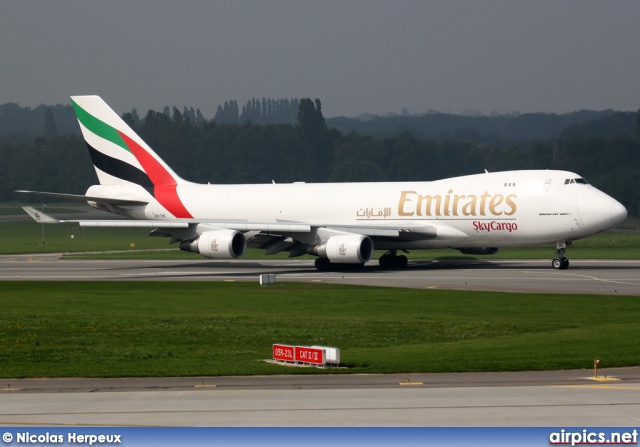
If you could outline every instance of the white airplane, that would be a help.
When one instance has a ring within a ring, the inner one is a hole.
[[[149,235],[171,237],[171,243],[180,243],[180,248],[209,258],[228,259],[243,256],[246,247],[262,248],[269,255],[288,250],[290,258],[306,254],[316,255],[315,268],[322,270],[351,265],[362,265],[371,260],[374,249],[388,251],[378,259],[382,268],[406,267],[407,257],[396,252],[418,249],[451,248],[466,254],[495,254],[500,248],[556,244],[557,250],[552,267],[565,270],[570,264],[565,251],[572,241],[600,233],[622,222],[628,213],[623,205],[589,184],[577,174],[565,171],[539,170],[495,172],[424,182],[250,184],[234,185],[196,184],[180,178],[99,96],[73,96],[72,102],[100,183],[89,188],[84,196],[32,191],[20,192],[87,201],[92,207],[128,217],[132,220],[97,220],[61,221],[29,207],[24,208],[36,221],[46,223],[75,222],[84,227],[147,227],[152,229]],[[212,170],[225,168],[211,165]]]

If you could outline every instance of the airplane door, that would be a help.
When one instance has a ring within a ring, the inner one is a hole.
[[[545,181],[543,189],[544,191],[548,191],[550,187],[551,181],[552,179],[550,178],[546,178]]]

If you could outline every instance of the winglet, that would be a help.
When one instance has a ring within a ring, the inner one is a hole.
[[[29,206],[24,206],[26,207],[22,207],[36,222],[43,223],[60,223],[61,221],[45,213],[34,208]]]

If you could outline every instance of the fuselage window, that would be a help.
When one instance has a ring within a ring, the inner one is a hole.
[[[582,178],[576,178],[575,181],[575,183],[584,184],[588,184],[588,182]]]

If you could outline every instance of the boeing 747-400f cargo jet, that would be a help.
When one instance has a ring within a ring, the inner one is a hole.
[[[628,213],[622,204],[589,184],[577,174],[564,171],[540,170],[492,172],[427,182],[409,182],[231,185],[196,184],[182,179],[98,96],[73,96],[72,102],[100,183],[89,188],[85,196],[31,191],[19,191],[54,197],[87,201],[92,207],[125,216],[132,220],[98,220],[70,221],[86,227],[148,227],[151,235],[169,237],[183,249],[215,260],[242,257],[247,246],[265,249],[268,255],[286,251],[293,257],[308,254],[317,256],[316,269],[325,270],[344,265],[362,265],[371,259],[374,249],[388,251],[378,259],[382,268],[406,267],[407,257],[396,252],[419,249],[452,248],[466,254],[494,254],[501,248],[556,244],[557,250],[552,267],[565,270],[569,264],[565,250],[572,241],[600,233],[622,222]],[[63,222],[29,207],[24,208],[37,222],[50,223]]]

